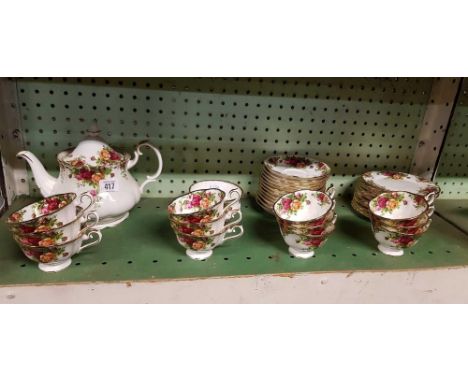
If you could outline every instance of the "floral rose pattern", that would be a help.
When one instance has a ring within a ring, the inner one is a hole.
[[[206,210],[214,206],[220,199],[216,193],[204,191],[197,191],[199,192],[194,192],[181,199],[176,201],[176,203],[171,203],[168,207],[168,212],[171,214],[179,213],[186,210],[193,210],[194,213],[202,210]],[[205,218],[200,217],[200,222],[205,222],[213,220],[217,214],[217,211],[209,211],[205,213],[205,217],[212,220],[201,221]],[[193,219],[197,219],[196,217]]]
[[[400,207],[402,203],[407,205],[407,201],[404,200],[404,195],[396,192],[392,193],[389,193],[382,195],[377,198],[372,200],[371,205],[375,210],[380,211],[387,214],[392,213],[396,209]]]
[[[389,171],[384,171],[379,173],[383,174],[382,175],[386,176],[395,180],[400,180],[406,178],[410,178],[407,174],[399,172]]]
[[[185,245],[194,250],[198,251],[211,249],[211,247],[214,241],[214,239],[210,237],[196,237],[185,235],[177,235],[180,242],[184,243]]]
[[[283,215],[286,214],[287,218],[293,215],[296,215],[299,210],[305,205],[310,205],[311,201],[307,198],[306,194],[298,192],[296,193],[292,193],[282,198],[281,203],[277,204],[276,207],[277,212]]]
[[[96,165],[87,164],[83,158],[79,158],[65,162],[71,167],[70,170],[69,178],[74,178],[80,182],[80,184],[90,186],[97,190],[99,189],[99,182],[104,179],[115,177],[115,169],[119,167],[122,172],[122,176],[126,177],[125,164],[121,155],[109,147],[105,147],[98,152],[98,156],[92,156],[91,160],[95,161]]]
[[[326,238],[322,237],[315,238],[306,236],[305,235],[301,235],[296,239],[296,243],[299,244],[306,246],[309,248],[317,248],[323,244],[326,240]]]
[[[386,237],[385,235],[385,240],[387,240],[394,244],[397,248],[406,248],[410,247],[416,243],[417,237],[405,236],[402,235],[397,233],[387,233]]]
[[[52,247],[46,251],[34,249],[23,249],[27,257],[35,261],[42,263],[50,263],[58,261],[69,256],[69,252],[65,252],[64,248],[60,247]]]
[[[297,156],[291,155],[286,156],[281,156],[273,157],[269,158],[267,162],[274,166],[280,166],[291,167],[300,169],[308,167],[311,168],[315,168],[321,169],[324,176],[328,172],[326,163],[321,162],[317,161],[313,161],[306,157]]]
[[[182,224],[175,223],[171,222],[171,226],[179,232],[190,235],[199,237],[203,237],[207,236],[212,235],[214,234],[214,230],[210,229],[210,227],[206,225],[193,226],[189,226]]]

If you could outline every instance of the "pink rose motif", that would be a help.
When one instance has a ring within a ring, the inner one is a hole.
[[[388,201],[388,198],[384,197],[377,199],[377,203],[380,209],[381,207],[381,209],[385,208]]]
[[[197,194],[194,194],[191,199],[189,204],[189,208],[197,207],[200,206],[201,199],[202,199],[201,195]]]
[[[88,192],[94,197],[98,196],[97,195],[97,194],[96,190],[93,189]]]
[[[282,202],[283,210],[288,211],[290,208],[291,202],[292,204],[292,199],[290,199],[286,198],[288,199],[283,199]]]
[[[93,172],[84,168],[81,168],[79,173],[80,177],[80,179],[91,180],[93,173]]]
[[[113,151],[111,151],[110,154],[110,159],[114,161],[116,160],[120,160],[120,156],[117,152]]]
[[[413,239],[411,237],[407,237],[401,236],[396,241],[398,244],[407,245],[413,242]]]

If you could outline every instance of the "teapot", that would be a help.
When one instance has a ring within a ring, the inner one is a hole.
[[[32,153],[28,151],[18,152],[17,157],[25,159],[31,168],[37,185],[42,195],[46,197],[55,194],[74,192],[78,194],[88,191],[96,199],[95,210],[100,217],[99,229],[115,226],[127,218],[129,214],[129,210],[135,206],[140,200],[144,187],[158,178],[162,170],[162,159],[159,150],[146,141],[137,145],[132,159],[129,154],[120,154],[105,143],[98,135],[98,131],[88,130],[88,137],[78,144],[76,148],[63,151],[56,156],[61,170],[57,179],[48,173],[38,158]],[[151,148],[156,155],[158,167],[156,172],[152,175],[147,176],[145,180],[139,185],[129,172],[137,163],[143,147]]]

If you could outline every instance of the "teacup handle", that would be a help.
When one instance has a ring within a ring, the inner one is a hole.
[[[229,191],[229,197],[232,198],[234,197],[232,196],[233,194],[237,195],[239,201],[241,196],[241,195],[238,190],[239,189],[233,189]]]
[[[434,205],[430,205],[428,208],[427,213],[428,217],[431,217],[433,214],[435,210],[435,206]]]
[[[229,229],[236,225],[237,224],[241,222],[242,218],[242,212],[238,210],[234,212],[234,214],[238,214],[238,218],[234,221],[229,223],[223,228],[228,229]]]
[[[93,211],[88,214],[87,214],[85,219],[86,227],[87,229],[91,228],[96,225],[99,221],[99,215],[94,211]],[[92,217],[92,219],[89,218]]]
[[[85,192],[80,195],[80,201],[78,205],[80,207],[83,209],[83,213],[91,207],[96,201],[95,197],[89,192]],[[82,203],[84,202],[84,199],[89,199],[89,203],[86,207],[82,207]]]
[[[228,203],[225,207],[223,211],[223,214],[230,210],[231,207],[236,203],[240,201],[240,195],[241,194],[237,193],[237,196]]]
[[[434,192],[430,192],[432,193],[427,194],[424,198],[429,205],[432,205],[434,202],[436,197],[436,193]]]
[[[240,237],[241,236],[243,235],[244,231],[242,226],[241,225],[237,225],[231,228],[227,231],[222,243],[226,242],[225,241]],[[235,233],[233,236],[225,237],[230,233]],[[238,233],[236,233],[235,232],[238,227],[239,231]]]
[[[334,199],[336,191],[336,189],[332,186],[331,186],[326,190],[326,194],[332,199]]]
[[[138,144],[134,153],[134,158],[128,161],[127,166],[127,170],[129,170],[136,165],[138,161],[140,156],[144,154],[141,151],[141,147],[147,147],[153,150],[156,155],[158,162],[158,167],[156,172],[152,175],[148,175],[143,183],[139,187],[142,193],[144,188],[148,183],[154,182],[160,175],[162,171],[163,164],[162,157],[159,150],[149,143],[145,141]]]
[[[94,236],[98,237],[93,241],[85,244],[86,245],[81,246],[77,252],[78,253],[82,251],[84,249],[88,247],[93,246],[101,242],[102,238],[102,234],[100,231],[94,230],[92,231],[90,231],[86,236],[86,240],[90,239],[88,238],[93,238],[93,236]]]

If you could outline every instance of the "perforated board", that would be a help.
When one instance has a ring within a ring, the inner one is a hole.
[[[437,172],[437,181],[442,190],[442,197],[446,199],[464,199],[468,197],[468,81],[464,78],[458,99],[448,131],[443,149],[441,154]]]
[[[185,192],[193,181],[210,178],[229,179],[238,183],[250,194],[256,191],[262,160],[271,154],[284,152],[305,154],[325,160],[332,168],[334,177],[333,182],[341,191],[351,183],[354,176],[371,169],[390,169],[408,171],[417,139],[418,132],[431,89],[432,79],[406,78],[310,78],[280,78],[127,79],[86,79],[17,79],[22,129],[27,148],[40,157],[48,169],[53,171],[57,169],[55,156],[58,151],[74,146],[84,138],[86,129],[93,121],[97,121],[107,142],[123,151],[131,151],[139,141],[148,139],[161,149],[165,165],[162,177],[147,189],[145,197],[170,197]],[[153,171],[152,158],[149,153],[136,167],[133,173],[140,180]],[[30,182],[31,194],[38,195],[34,182]]]

